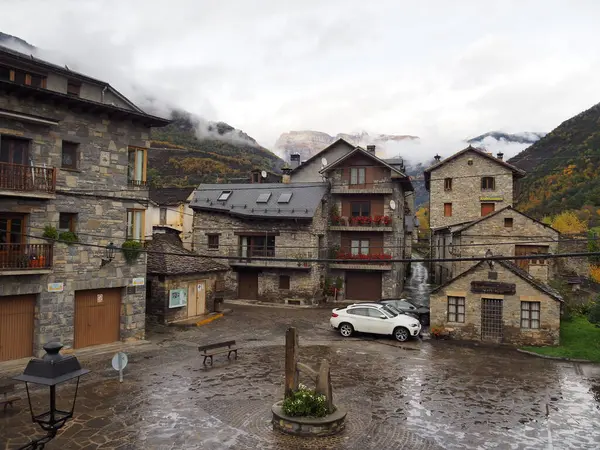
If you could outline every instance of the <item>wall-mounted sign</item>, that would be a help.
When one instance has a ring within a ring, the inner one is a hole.
[[[502,197],[491,197],[481,196],[480,199],[480,201],[499,202],[503,201],[505,199]]]
[[[133,278],[132,283],[133,286],[143,286],[145,283],[145,279],[144,277],[141,277],[137,278]]]
[[[515,295],[516,291],[516,284],[512,283],[508,283],[489,281],[471,281],[471,291],[474,293],[485,293],[496,294],[511,295]]]
[[[47,291],[50,292],[63,292],[64,290],[64,283],[60,282],[61,283],[49,283],[47,287]]]
[[[97,303],[103,303],[103,294],[97,294]]]

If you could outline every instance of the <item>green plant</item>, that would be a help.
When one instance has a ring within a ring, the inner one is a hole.
[[[432,326],[430,329],[430,334],[436,338],[437,338],[441,337],[444,331],[444,328],[440,326]]]
[[[58,236],[59,241],[69,244],[77,243],[79,241],[78,237],[74,232],[70,231],[62,231]]]
[[[283,412],[287,415],[293,417],[323,417],[333,412],[328,410],[326,398],[323,394],[319,394],[303,385],[299,384],[299,389],[284,399],[282,406]]]
[[[598,324],[600,324],[600,302],[594,302],[591,306],[587,315],[588,319],[591,323]]]
[[[134,264],[137,260],[142,251],[143,246],[141,242],[134,240],[126,240],[122,245],[122,251],[125,259],[128,264]]]
[[[49,239],[56,240],[58,239],[59,235],[59,234],[56,228],[50,225],[46,225],[43,232],[42,236]]]

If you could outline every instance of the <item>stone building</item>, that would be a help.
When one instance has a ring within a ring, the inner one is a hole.
[[[154,227],[170,227],[180,232],[181,239],[185,248],[192,250],[192,240],[193,212],[189,205],[194,187],[168,187],[166,188],[151,188],[149,192],[149,204],[146,212],[145,229],[145,233],[146,239],[152,239]]]
[[[167,324],[183,320],[192,319],[210,312],[215,311],[215,300],[221,299],[224,292],[224,280],[225,274],[229,269],[228,265],[210,258],[204,257],[185,249],[176,229],[169,227],[155,227],[155,233],[146,246],[148,251],[146,312],[149,318],[163,324]]]
[[[444,334],[457,339],[486,341],[519,345],[559,345],[561,307],[563,300],[560,295],[546,284],[533,277],[527,272],[508,261],[496,261],[492,264],[485,261],[481,261],[431,292],[430,301],[430,321],[432,330],[439,329]]]
[[[208,256],[218,256],[224,258],[232,269],[227,275],[225,288],[228,298],[234,298],[280,302],[311,303],[321,299],[325,274],[325,264],[303,261],[318,258],[320,248],[326,248],[327,214],[329,209],[326,196],[328,188],[327,183],[257,183],[253,184],[224,184],[200,185],[194,193],[190,206],[194,211],[194,250]]]
[[[149,199],[146,186],[146,151],[151,127],[167,125],[168,121],[145,113],[106,83],[0,46],[0,361],[37,355],[46,342],[60,339],[66,346],[78,348],[133,338],[143,338],[145,331],[145,288],[146,261],[143,254],[129,265],[120,251],[112,258],[106,248],[111,241],[119,248],[125,239],[143,240],[144,214]],[[45,239],[42,234],[51,235],[58,231],[62,240],[78,241],[70,245]]]

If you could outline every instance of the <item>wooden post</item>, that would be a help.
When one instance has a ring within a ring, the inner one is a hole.
[[[327,404],[329,411],[333,411],[333,404],[332,387],[330,373],[330,367],[328,361],[322,358],[316,382],[316,392],[325,396]]]
[[[285,397],[289,397],[292,393],[298,389],[298,372],[297,368],[298,348],[298,336],[296,328],[291,327],[286,330],[285,361]]]

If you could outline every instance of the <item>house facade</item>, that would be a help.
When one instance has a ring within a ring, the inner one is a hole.
[[[546,284],[533,277],[526,271],[507,261],[496,261],[490,264],[486,261],[481,261],[431,292],[430,303],[430,321],[432,329],[456,339],[483,341],[521,345],[558,345],[560,338],[560,321],[561,307],[563,300],[560,295]]]
[[[145,236],[147,240],[152,239],[154,231],[154,227],[170,227],[177,230],[185,248],[191,250],[193,241],[192,237],[193,213],[189,205],[194,187],[185,188],[168,187],[166,188],[151,188],[149,191],[149,204],[146,212],[145,229]]]
[[[258,183],[254,184],[228,184],[200,185],[194,193],[190,206],[194,211],[194,250],[204,255],[223,257],[231,269],[226,278],[225,289],[228,298],[279,302],[312,303],[321,299],[326,271],[325,264],[304,261],[319,258],[319,250],[327,247],[327,213],[329,209],[326,196],[328,188],[327,183],[298,183],[294,184],[276,183]]]
[[[39,355],[45,342],[59,340],[68,347],[79,348],[134,338],[143,338],[145,331],[145,256],[141,254],[132,265],[117,251],[112,259],[106,247],[113,242],[118,248],[126,240],[142,240],[148,193],[145,183],[150,127],[167,125],[168,121],[146,114],[106,83],[0,46],[0,349],[0,361]]]

